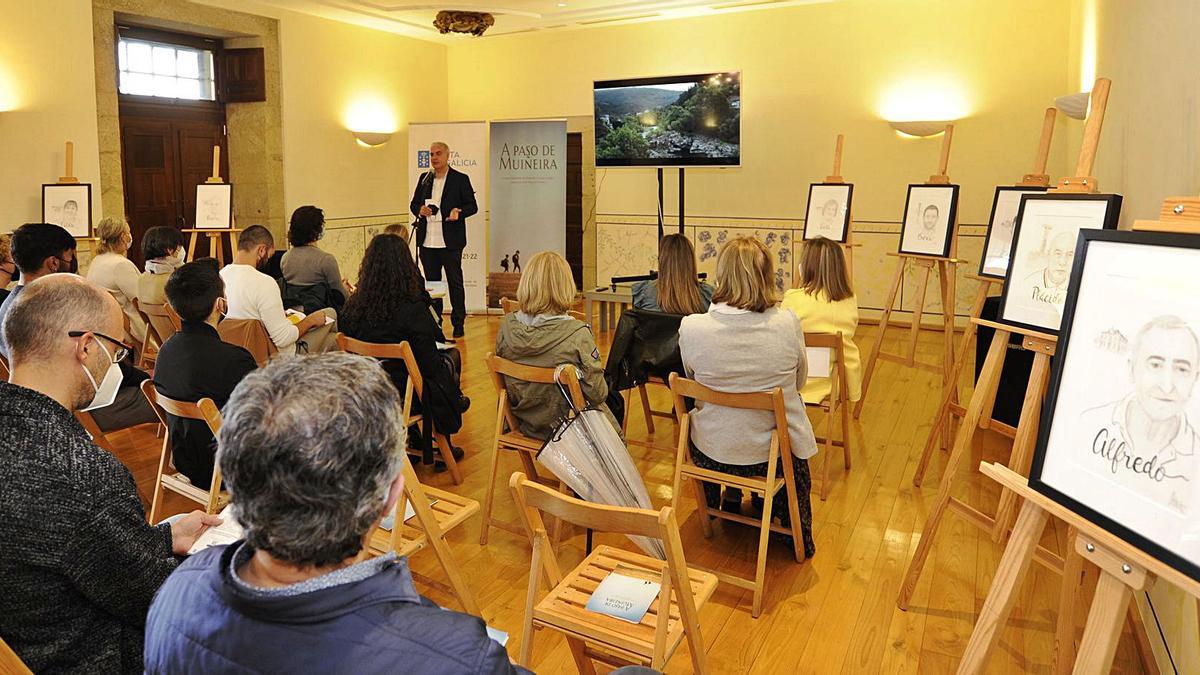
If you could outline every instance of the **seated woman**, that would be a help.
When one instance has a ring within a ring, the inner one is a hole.
[[[394,223],[389,225],[383,230],[383,234],[389,234],[396,235],[402,238],[406,243],[410,242],[410,238],[411,234],[410,229],[405,223]]]
[[[127,254],[132,244],[132,237],[129,223],[122,219],[108,217],[101,220],[96,229],[96,235],[98,239],[97,252],[90,265],[86,276],[89,280],[107,290],[116,298],[129,322],[129,331],[136,344],[141,344],[145,336],[146,326],[133,303],[139,292],[139,273],[135,264],[127,258]]]
[[[145,270],[140,276],[138,282],[138,303],[159,305],[167,302],[165,288],[167,281],[172,273],[184,264],[186,255],[182,233],[177,228],[169,226],[159,226],[148,229],[143,237],[142,244],[143,257],[145,261]]]
[[[690,378],[717,391],[736,393],[761,392],[783,387],[805,554],[811,557],[815,552],[809,496],[811,483],[807,459],[816,454],[817,445],[798,390],[805,383],[807,366],[801,325],[794,315],[777,307],[772,255],[758,239],[738,237],[727,242],[718,255],[715,292],[709,312],[685,317],[681,322],[679,343],[685,369]],[[691,450],[694,463],[700,467],[741,476],[765,476],[774,418],[770,411],[745,410],[699,402],[691,414]],[[778,491],[771,511],[786,526],[790,524],[786,490]],[[741,492],[727,490],[725,510],[740,511]],[[717,507],[720,487],[706,482],[704,489],[710,506]]]
[[[307,204],[296,209],[291,216],[288,237],[291,248],[282,256],[280,264],[283,279],[290,288],[302,302],[306,314],[325,307],[332,307],[339,311],[351,292],[350,284],[341,276],[336,258],[314,244],[324,236],[324,215],[322,209]],[[285,297],[285,307],[291,307],[296,302],[290,302],[291,298]]]
[[[571,364],[579,370],[581,388],[587,404],[600,407],[618,430],[620,425],[605,402],[609,394],[597,346],[587,324],[569,316],[568,311],[574,300],[576,290],[569,264],[561,255],[547,250],[534,255],[525,266],[517,291],[520,310],[504,316],[497,336],[496,355],[524,365],[552,368],[562,364]],[[547,438],[559,420],[565,417],[569,409],[568,403],[556,385],[508,381],[506,385],[510,406],[523,434],[540,439]]]
[[[806,332],[831,334],[842,333],[848,395],[850,401],[858,401],[861,396],[861,366],[859,349],[853,339],[859,317],[857,299],[852,289],[842,245],[823,237],[818,237],[805,242],[800,255],[799,266],[800,279],[796,288],[785,292],[781,306],[797,316]],[[802,399],[812,403],[820,402],[830,393],[831,383],[830,378],[814,378],[809,380],[801,390]]]
[[[16,265],[12,258],[10,245],[11,235],[0,235],[0,303],[9,295],[8,286],[18,279],[18,273]]]
[[[425,383],[426,397],[432,406],[431,417],[437,431],[447,435],[458,432],[461,427],[461,415],[469,408],[470,400],[462,394],[459,383],[461,359],[456,348],[439,349],[438,344],[447,341],[431,309],[433,303],[425,288],[423,279],[403,239],[392,234],[379,234],[370,241],[362,260],[358,287],[346,303],[339,317],[342,330],[349,337],[367,342],[386,344],[409,343]],[[402,362],[388,360],[383,366],[402,395],[408,378]],[[421,412],[420,401],[413,401],[413,412]],[[461,451],[455,448],[455,457],[459,458]]]
[[[680,233],[663,236],[659,244],[659,267],[657,280],[637,282],[632,288],[633,306],[639,309],[645,309],[680,315],[707,312],[713,293],[713,288],[705,282],[698,280],[694,249],[689,239]]]

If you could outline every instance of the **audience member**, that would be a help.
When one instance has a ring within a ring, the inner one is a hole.
[[[583,393],[587,403],[598,407],[605,412],[616,427],[621,427],[606,402],[609,392],[595,340],[587,324],[568,315],[576,292],[569,264],[561,255],[547,250],[536,254],[529,261],[518,285],[517,297],[521,310],[503,316],[496,343],[496,355],[526,365],[552,368],[562,364],[573,364],[579,371]],[[536,438],[546,438],[570,409],[557,385],[507,381],[506,386],[510,405],[523,433]]]
[[[324,237],[324,215],[322,209],[307,204],[296,209],[291,216],[288,237],[291,247],[281,258],[281,269],[288,293],[303,303],[306,311],[330,307],[341,309],[351,292],[350,284],[342,277],[335,257],[317,247],[315,243]]]
[[[122,376],[116,364],[129,348],[114,337],[124,325],[117,300],[92,283],[72,274],[50,274],[28,282],[5,316],[2,328],[11,354],[11,384],[0,382],[0,512],[0,635],[34,672],[141,673],[144,622],[153,595],[203,529],[221,521],[196,511],[170,524],[148,525],[132,474],[115,456],[94,446],[72,412],[111,403]]]
[[[241,347],[222,341],[215,327],[225,310],[224,285],[215,265],[205,260],[184,264],[171,275],[166,285],[167,298],[181,319],[182,328],[163,344],[157,357],[154,381],[158,392],[175,400],[193,402],[210,397],[219,408],[223,407],[239,381],[258,366],[251,354]],[[211,484],[214,465],[215,439],[204,421],[179,418],[168,414],[173,464],[196,486],[207,489]]]
[[[183,233],[178,229],[170,226],[159,226],[148,229],[142,238],[142,248],[145,270],[139,277],[137,297],[140,303],[159,305],[166,303],[165,287],[171,274],[186,262]]]
[[[10,244],[11,236],[6,234],[0,235],[0,303],[2,303],[9,293],[8,288],[19,276],[16,265],[12,258]]]
[[[87,278],[91,281],[114,295],[128,320],[130,337],[139,345],[145,338],[146,326],[132,300],[138,296],[139,284],[139,273],[135,264],[126,256],[133,240],[128,222],[123,219],[108,217],[100,221],[96,229],[98,241],[95,256],[88,267]]]
[[[21,284],[14,288],[0,306],[0,322],[2,322],[18,296],[34,280],[55,273],[77,273],[78,259],[76,253],[76,240],[63,228],[57,225],[41,223],[21,225],[12,235],[11,243],[13,258],[21,272]],[[157,418],[138,388],[141,381],[149,378],[147,374],[122,361],[120,365],[122,377],[115,401],[111,405],[94,411],[92,415],[101,430],[107,432],[147,423],[157,423]],[[4,336],[0,332],[0,353],[11,360],[11,356]],[[123,330],[117,330],[112,335],[120,335]]]
[[[639,309],[645,309],[679,315],[707,312],[714,289],[705,282],[698,280],[694,249],[689,239],[680,233],[663,236],[659,243],[658,276],[657,280],[636,282],[632,288],[633,306]]]
[[[389,225],[383,230],[382,234],[390,234],[398,236],[402,238],[406,244],[410,243],[411,232],[409,227],[403,223],[394,223]]]
[[[811,482],[807,460],[817,452],[815,440],[799,391],[806,379],[806,355],[801,324],[795,316],[777,306],[772,255],[759,240],[740,236],[725,243],[718,255],[715,290],[709,312],[685,317],[681,323],[679,343],[684,367],[689,377],[710,388],[729,393],[762,392],[783,387],[806,556],[815,553],[809,497]],[[698,402],[691,414],[692,459],[697,466],[742,476],[765,476],[774,418],[770,411],[746,410]],[[785,490],[778,491],[772,509],[786,527],[790,523]],[[725,510],[740,511],[741,491],[727,490]],[[704,483],[706,497],[711,507],[718,506],[720,486]]]
[[[429,404],[429,416],[438,432],[449,435],[460,431],[462,418],[470,403],[460,390],[461,356],[455,347],[440,349],[438,344],[447,342],[439,324],[432,314],[432,300],[424,286],[424,281],[405,242],[397,235],[379,234],[371,240],[361,263],[358,287],[347,303],[340,317],[343,332],[350,337],[372,343],[395,344],[406,341],[412,350],[424,382],[425,401],[412,401],[414,411],[421,412],[425,403]],[[384,367],[399,391],[404,393],[407,376],[404,364],[398,361],[386,361]],[[460,451],[455,449],[457,459]]]
[[[313,312],[294,325],[285,313],[279,287],[272,278],[260,271],[274,253],[274,239],[270,232],[262,225],[253,225],[240,233],[233,261],[219,272],[225,284],[226,297],[228,302],[227,317],[233,319],[252,319],[261,321],[280,354],[287,355],[296,353],[298,341],[309,353],[319,353],[335,348],[336,313],[329,309]]]
[[[858,401],[861,396],[861,374],[859,349],[853,339],[859,317],[857,300],[853,291],[842,246],[828,238],[819,237],[805,241],[802,249],[799,262],[800,278],[796,288],[786,291],[781,305],[798,317],[805,332],[833,334],[842,333],[848,397],[850,401]],[[832,381],[828,378],[811,378],[801,390],[802,399],[809,402],[819,402],[829,395]]]
[[[391,553],[368,560],[364,549],[385,515],[391,512],[403,489],[402,460],[405,432],[400,423],[400,399],[385,373],[370,359],[348,354],[330,354],[277,361],[245,377],[230,399],[219,439],[219,459],[238,519],[245,529],[245,540],[196,553],[173,573],[156,597],[147,620],[145,669],[147,673],[216,672],[512,673],[516,671],[502,646],[488,638],[482,619],[441,609],[417,593],[406,560]]]

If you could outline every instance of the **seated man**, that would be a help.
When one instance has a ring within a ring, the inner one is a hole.
[[[153,602],[147,622],[145,670],[149,673],[216,672],[516,673],[503,647],[489,639],[482,619],[439,608],[416,593],[406,559],[390,554],[366,560],[363,549],[385,515],[391,512],[403,488],[402,456],[406,433],[400,422],[400,398],[385,372],[372,359],[339,353],[275,361],[245,377],[229,400],[219,438],[219,462],[246,540],[197,552],[171,576]]]
[[[314,354],[336,348],[336,322],[326,323],[327,319],[337,318],[332,308],[313,313],[295,325],[286,316],[279,287],[274,279],[262,272],[274,254],[274,241],[270,231],[260,225],[253,225],[240,233],[233,262],[221,270],[220,274],[225,284],[228,303],[228,319],[255,319],[262,322],[271,340],[282,355],[296,354],[298,342],[304,345],[303,350]]]
[[[0,323],[22,290],[34,280],[53,273],[78,273],[76,241],[65,229],[55,224],[32,223],[19,226],[11,236],[12,255],[21,273],[21,284],[14,288],[0,306]],[[112,404],[91,413],[101,431],[107,432],[147,423],[156,423],[158,419],[139,389],[140,382],[148,378],[146,373],[121,361],[121,385]],[[11,360],[6,340],[0,334],[0,353]],[[121,336],[124,332],[123,323],[121,328],[111,335]]]
[[[214,261],[202,260],[184,265],[171,274],[166,285],[167,299],[181,318],[182,329],[170,337],[160,349],[155,368],[155,386],[161,394],[176,400],[194,402],[207,397],[222,408],[243,377],[258,366],[248,350],[222,341],[215,328],[225,307],[224,286]],[[174,465],[195,485],[206,490],[211,484],[214,464],[215,440],[205,422],[168,416]]]
[[[10,306],[2,328],[12,359],[11,383],[0,382],[0,514],[0,635],[34,672],[141,673],[144,622],[153,595],[177,564],[174,555],[185,555],[202,529],[221,520],[196,511],[171,524],[149,526],[131,473],[115,456],[96,447],[71,413],[85,407],[110,403],[122,375],[115,363],[128,348],[108,336],[120,334],[123,324],[121,308],[111,295],[77,275],[53,274],[26,284],[19,298]]]

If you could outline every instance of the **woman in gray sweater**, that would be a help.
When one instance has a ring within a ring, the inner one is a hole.
[[[807,460],[817,452],[814,435],[799,393],[806,379],[806,355],[801,325],[796,316],[778,306],[772,255],[758,239],[738,237],[727,242],[718,255],[715,292],[708,313],[685,316],[679,328],[679,346],[687,377],[718,391],[734,393],[760,392],[783,388],[806,558],[815,554],[809,496],[811,481]],[[774,421],[772,412],[731,408],[699,402],[691,414],[691,452],[695,465],[740,476],[765,476]],[[786,489],[777,492],[772,510],[785,526],[789,524]],[[741,492],[727,489],[723,510],[741,510]],[[704,489],[710,506],[716,508],[720,497],[720,486],[706,483]]]
[[[340,273],[336,258],[331,254],[322,250],[315,245],[324,235],[324,215],[322,209],[307,204],[296,209],[290,219],[288,237],[291,248],[283,255],[280,264],[284,279],[290,286],[307,287],[325,284],[329,290],[342,294],[341,301],[331,305],[339,308],[354,290]]]

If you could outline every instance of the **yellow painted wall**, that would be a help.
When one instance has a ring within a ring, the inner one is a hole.
[[[445,46],[291,12],[279,12],[282,55],[282,93],[285,170],[285,197],[288,212],[301,204],[316,204],[325,209],[328,218],[408,213],[408,188],[407,123],[414,121],[441,121],[446,119],[446,50]],[[357,143],[346,126],[365,122],[366,126],[397,132],[387,145],[366,149]]]
[[[92,50],[91,7],[90,0],[58,0],[44,5],[16,0],[0,0],[0,177],[0,232],[7,232],[22,223],[41,220],[41,184],[55,182],[64,170],[64,141],[75,141],[75,175],[83,182],[93,183],[93,214],[100,214],[99,172],[96,105]]]
[[[847,0],[803,6],[584,30],[513,35],[459,43],[449,49],[449,112],[454,118],[479,119],[591,114],[592,80],[726,69],[743,71],[742,167],[737,169],[692,169],[688,171],[687,206],[688,214],[766,218],[801,218],[808,184],[829,174],[835,134],[847,134],[844,175],[856,184],[856,219],[898,221],[907,183],[924,181],[935,169],[939,142],[899,138],[880,117],[893,98],[913,100],[913,115],[966,114],[957,130],[949,175],[963,186],[963,223],[986,222],[994,184],[1014,182],[1030,170],[1044,108],[1067,88],[1065,67],[1070,13],[1068,3],[1021,0],[999,3],[980,0]],[[654,214],[656,189],[652,169],[598,171],[599,212]],[[1050,173],[1062,173],[1062,140],[1056,143]],[[675,212],[672,183],[667,192],[667,213]],[[1062,123],[1060,133],[1072,133],[1070,125]]]

